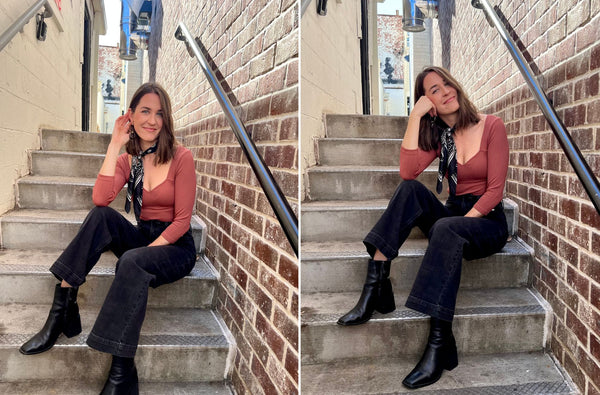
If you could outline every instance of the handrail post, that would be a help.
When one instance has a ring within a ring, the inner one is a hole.
[[[9,27],[0,37],[0,50],[1,52],[4,48],[12,39],[29,21],[36,13],[40,8],[46,5],[46,9],[45,17],[49,17],[53,15],[50,8],[47,4],[47,0],[36,0],[34,4],[31,6],[14,22]]]
[[[483,10],[488,20],[496,28],[521,72],[541,110],[558,140],[569,161],[596,209],[600,215],[600,186],[596,178],[563,123],[550,103],[544,91],[539,85],[531,68],[513,40],[494,9],[493,9],[488,0],[472,0],[472,5],[476,8]]]
[[[190,55],[194,55],[204,72],[216,96],[237,139],[278,219],[296,255],[298,255],[298,232],[297,219],[285,197],[279,187],[248,134],[243,123],[238,117],[230,100],[224,91],[209,63],[184,23],[181,21],[175,35],[177,39],[186,42]]]

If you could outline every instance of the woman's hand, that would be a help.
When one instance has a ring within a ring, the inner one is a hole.
[[[437,116],[437,111],[435,106],[431,100],[427,96],[423,95],[419,99],[415,104],[411,112],[410,116],[418,117],[419,121],[424,115],[428,114],[433,117]]]
[[[125,114],[117,118],[114,126],[111,140],[111,144],[118,145],[119,149],[125,145],[129,140],[129,132],[131,123],[130,112],[132,110],[128,110]]]

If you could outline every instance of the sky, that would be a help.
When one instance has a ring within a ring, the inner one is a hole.
[[[107,34],[99,37],[99,44],[103,46],[111,46],[115,47],[118,46],[120,35],[119,36],[120,26],[120,18],[121,0],[104,0],[104,5],[106,14]]]
[[[396,10],[399,10],[399,14],[402,15],[402,0],[387,0],[382,3],[377,3],[377,13],[380,15],[396,15]]]

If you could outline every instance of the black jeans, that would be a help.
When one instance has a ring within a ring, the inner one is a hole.
[[[448,321],[453,319],[461,273],[462,259],[472,260],[489,256],[501,250],[506,243],[509,231],[501,202],[490,213],[482,218],[464,217],[480,197],[472,195],[450,196],[445,205],[440,202],[437,196],[416,180],[401,182],[383,215],[363,241],[372,258],[377,248],[390,260],[397,257],[399,248],[408,237],[413,227],[417,225],[430,240],[415,281],[406,303],[408,307],[433,317]]]
[[[131,358],[135,356],[142,324],[145,317],[149,286],[154,288],[180,279],[187,275],[195,265],[196,252],[191,229],[172,245],[147,247],[165,230],[169,223],[154,220],[150,221],[140,221],[136,227],[114,209],[107,207],[95,207],[89,213],[76,236],[49,270],[60,280],[64,280],[73,286],[79,286],[85,282],[85,277],[95,265],[104,251],[112,250],[119,259],[116,266],[115,277],[91,332],[87,340],[89,346],[100,351],[123,357]]]

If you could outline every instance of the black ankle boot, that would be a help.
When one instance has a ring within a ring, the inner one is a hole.
[[[426,386],[434,383],[439,380],[444,369],[449,371],[455,368],[458,364],[456,343],[452,331],[452,322],[438,319],[432,317],[429,338],[425,351],[420,361],[407,377],[402,382],[407,388],[414,389]]]
[[[81,324],[77,299],[78,288],[74,287],[68,288],[63,288],[57,283],[55,290],[53,303],[46,322],[43,328],[20,348],[21,354],[30,355],[41,353],[52,348],[60,334],[63,333],[68,337],[72,337],[81,333]]]
[[[139,394],[137,370],[133,358],[126,358],[113,355],[112,362],[107,380],[100,395],[135,395]]]
[[[354,308],[336,322],[341,325],[357,325],[367,322],[371,317],[375,310],[383,314],[391,312],[395,310],[395,303],[390,279],[389,278],[391,261],[383,261],[369,260],[366,280],[359,300]]]

